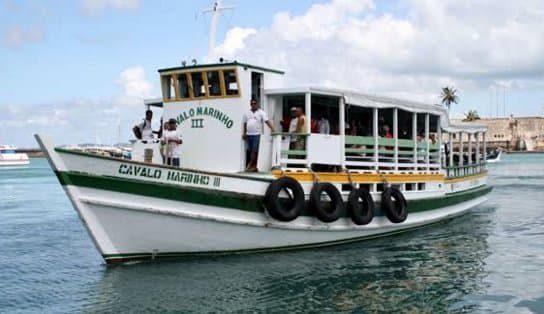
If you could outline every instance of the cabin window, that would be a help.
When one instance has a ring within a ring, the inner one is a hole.
[[[398,138],[400,139],[413,140],[413,113],[400,109],[398,109]]]
[[[180,98],[185,99],[183,98],[188,98],[190,97],[189,92],[189,86],[187,76],[187,74],[183,73],[178,76],[178,94]]]
[[[217,71],[210,71],[206,73],[207,77],[209,94],[211,96],[221,96],[221,90],[219,76],[219,72]]]
[[[226,95],[238,95],[239,92],[238,87],[237,79],[235,70],[224,70],[223,72]]]
[[[393,134],[394,132],[393,128],[394,122],[394,109],[392,108],[388,108],[384,109],[380,109],[379,111],[378,118],[378,133],[380,137],[387,138],[393,138]]]
[[[174,81],[172,76],[170,75],[163,75],[161,79],[162,91],[164,100],[174,100],[175,98],[175,92],[173,87],[174,85]]]
[[[191,75],[192,86],[193,96],[196,98],[201,97],[205,97],[206,95],[206,87],[204,83],[203,77],[203,73],[201,72],[192,72]]]
[[[373,136],[373,123],[372,121],[373,113],[371,108],[365,108],[351,105],[347,104],[346,109],[345,120],[346,118],[345,127],[345,134],[351,136]]]
[[[417,116],[417,134],[416,138],[419,142],[420,141],[425,139],[425,131],[426,117],[426,113],[418,113]]]
[[[282,132],[289,132],[290,123],[292,118],[290,109],[293,107],[301,107],[304,113],[305,111],[305,94],[295,95],[284,96],[283,99],[282,109],[283,115],[282,120],[280,123],[282,127]]]
[[[311,99],[311,116],[310,125],[311,133],[331,134],[338,135],[339,133],[339,125],[340,121],[339,116],[339,97],[326,96],[322,95],[316,95],[312,94]]]

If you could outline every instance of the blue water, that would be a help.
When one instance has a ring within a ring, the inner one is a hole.
[[[501,163],[490,165],[490,183],[495,187],[488,202],[465,216],[443,224],[387,238],[327,248],[281,253],[257,254],[210,258],[187,258],[174,261],[107,267],[95,249],[84,228],[45,160],[33,159],[29,167],[0,170],[0,312],[12,313],[117,312],[201,313],[206,312],[340,312],[363,313],[389,312],[428,313],[544,313],[544,155],[504,155]]]

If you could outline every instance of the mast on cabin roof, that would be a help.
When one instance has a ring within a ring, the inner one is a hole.
[[[212,12],[212,17],[210,27],[209,40],[208,57],[208,61],[211,61],[215,48],[215,42],[217,23],[219,15],[221,11],[230,9],[234,9],[236,7],[233,5],[221,5],[221,0],[215,1],[213,7],[202,11],[203,14]]]

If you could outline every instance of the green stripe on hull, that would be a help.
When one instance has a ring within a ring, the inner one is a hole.
[[[114,177],[96,176],[81,173],[69,172],[56,172],[58,179],[62,185],[69,185],[137,195],[198,204],[222,207],[254,212],[264,212],[264,206],[261,196],[231,192],[219,191],[188,187],[183,187],[167,184],[134,180]],[[409,213],[426,211],[454,205],[460,203],[482,196],[490,192],[492,188],[488,186],[481,186],[468,190],[449,194],[439,197],[425,199],[413,200],[408,201],[408,209]],[[308,204],[302,214],[308,216],[314,216]],[[377,217],[383,215],[379,209],[375,214]],[[342,216],[347,217],[347,210]]]
[[[440,208],[454,205],[488,194],[493,188],[489,186],[481,186],[472,189],[454,193],[448,194],[442,197],[431,198],[427,199],[412,200],[408,201],[408,213],[418,212]]]
[[[132,180],[113,177],[95,176],[85,174],[69,172],[57,172],[57,177],[62,185],[70,185],[131,194],[170,200],[236,209],[247,211],[260,212],[265,212],[260,197],[252,195],[230,192],[226,192],[186,187],[181,187],[173,185]]]

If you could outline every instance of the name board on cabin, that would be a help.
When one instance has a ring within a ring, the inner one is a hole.
[[[179,114],[176,118],[178,125],[180,125],[186,121],[190,121],[191,125],[191,128],[204,128],[204,118],[209,117],[213,118],[217,120],[229,129],[233,127],[234,121],[229,116],[218,109],[209,107],[198,107],[196,108],[191,108]]]

